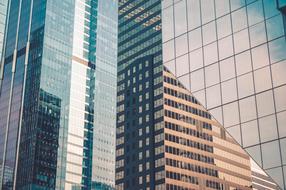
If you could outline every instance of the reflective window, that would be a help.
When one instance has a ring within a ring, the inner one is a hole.
[[[215,16],[214,4],[214,0],[206,0],[202,1],[199,2],[201,2],[202,16],[202,22],[203,24],[208,22],[212,20],[214,20]]]
[[[286,138],[282,139],[280,141],[281,148],[282,160],[283,164],[286,164]]]
[[[274,90],[275,100],[276,110],[277,112],[280,111],[286,110],[286,97],[285,99],[286,91],[286,87],[284,84],[284,86],[277,88]]]
[[[165,8],[173,4],[173,0],[162,0],[162,8]]]
[[[257,106],[258,116],[261,117],[274,113],[274,108],[273,95],[272,90],[265,92],[257,95]]]
[[[227,15],[222,17],[217,20],[217,27],[218,37],[219,39],[223,37],[227,36],[231,34],[231,26],[230,15]],[[220,2],[222,1],[218,1],[216,2]]]
[[[263,22],[258,24],[257,24],[249,28],[250,36],[251,47],[257,46],[265,42],[266,42],[266,38],[265,23]]]
[[[252,70],[251,58],[250,51],[245,51],[247,52],[244,52],[235,56],[236,63],[236,67],[237,75],[240,75],[248,72]]]
[[[261,159],[261,152],[260,145],[255,145],[257,146],[253,146],[245,149],[251,156],[259,166],[262,166]]]
[[[188,74],[186,75],[185,75],[181,77],[178,78],[178,80],[182,83],[184,87],[190,91],[191,90],[190,87],[190,75]]]
[[[286,77],[285,72],[286,74],[286,61],[282,61],[284,62],[280,62],[273,65],[271,65],[272,74],[273,82],[273,86],[275,87],[286,83]]]
[[[221,95],[220,86],[219,84],[214,86],[213,86],[206,89],[207,103],[207,107],[208,109],[213,108],[220,105],[221,103]]]
[[[174,59],[175,56],[174,51],[174,40],[170,40],[172,41],[169,41],[163,44],[163,61],[166,62],[172,59]]]
[[[256,108],[255,99],[252,95],[251,97],[243,99],[239,101],[240,110],[240,114],[241,122],[244,122],[249,121],[256,118],[257,114],[256,116]]]
[[[243,147],[246,147],[258,144],[259,143],[259,139],[258,128],[257,121],[255,120],[253,121],[241,124],[242,132]]]
[[[248,15],[249,26],[253,25],[259,22],[263,21],[264,17],[263,15],[263,11],[262,0],[259,0],[255,2],[251,4],[250,3],[247,7]]]
[[[224,81],[235,77],[235,69],[234,58],[232,57],[229,58],[224,60],[220,62],[220,67],[221,81]]]
[[[252,50],[253,69],[256,69],[264,66],[269,64],[268,49],[266,44],[259,46],[253,49]]]
[[[230,9],[229,0],[221,0],[217,1],[217,0],[215,1],[216,15],[217,18],[230,12],[229,7]]]
[[[235,10],[245,5],[245,0],[230,0],[231,8],[231,10]]]
[[[268,40],[271,40],[279,37],[283,35],[284,35],[284,33],[283,20],[281,15],[280,15],[273,17],[266,21],[267,32]]]
[[[205,73],[206,83],[206,87],[219,83],[219,71],[218,64],[216,63],[214,64],[213,64],[207,67],[205,67]]]
[[[267,169],[268,168],[270,168],[281,165],[280,153],[278,141],[275,141],[267,143],[261,145],[262,153],[263,163],[263,167]]]
[[[212,63],[217,62],[218,58],[217,51],[217,44],[216,42],[211,44],[210,44],[204,47],[204,55],[205,65],[208,65]]]
[[[202,67],[203,67],[203,59],[202,48],[199,49],[192,52],[190,52],[190,70],[193,71]]]
[[[219,42],[219,56],[220,60],[228,57],[232,55],[233,55],[233,45],[232,36],[230,36],[225,38],[224,38],[220,40],[219,40],[218,44]]]
[[[210,43],[216,40],[216,33],[215,22],[213,22],[215,21],[211,22],[207,24],[202,27],[203,33],[203,44],[205,45]]]
[[[162,17],[162,34],[163,42],[164,42],[173,38],[174,36],[174,31],[173,14],[173,7],[169,7],[169,8],[163,10],[162,13],[163,14]]]
[[[276,119],[275,115],[271,115],[271,116],[264,117],[260,119],[259,120],[259,128],[261,141],[262,143],[265,142],[278,138],[277,129]]]
[[[215,119],[221,124],[223,124],[222,115],[222,107],[216,107],[218,108],[211,109],[210,112],[211,114],[214,118]]]
[[[269,67],[265,67],[267,68],[264,68],[254,71],[254,75],[255,87],[256,92],[259,92],[272,88],[271,76]]]
[[[266,171],[277,184],[281,187],[283,187],[283,178],[282,169],[281,167],[277,167],[277,168],[270,169],[266,170]],[[278,160],[277,158],[277,162],[278,164]]]
[[[227,104],[223,106],[223,109],[224,127],[227,127],[239,124],[239,118],[238,103],[236,102],[228,104]]]
[[[279,11],[277,8],[276,1],[263,0],[264,6],[265,18],[268,18],[281,13]]]
[[[203,90],[193,93],[194,97],[196,97],[201,104],[202,106],[206,107],[205,96],[205,90]],[[191,88],[193,84],[191,82]]]
[[[175,69],[175,62],[173,59],[172,61],[166,62],[164,64],[170,71],[170,72],[174,74],[175,72],[176,74]]]
[[[285,54],[286,44],[285,37],[281,37],[283,38],[280,38],[276,40],[269,42],[269,46],[270,56],[271,63],[274,63],[284,59],[286,59],[286,52]]]
[[[240,144],[241,144],[241,134],[240,127],[241,126],[237,125],[233,127],[227,128],[227,130],[232,137]]]
[[[251,73],[249,73],[238,77],[237,79],[238,85],[238,92],[239,98],[242,98],[250,95],[254,93],[253,76],[253,74]]]
[[[241,9],[240,9],[232,13],[232,18],[233,32],[236,32],[243,29],[247,27],[247,21],[246,10],[247,9],[243,8]]]
[[[194,0],[187,0],[188,18],[188,24],[189,30],[193,29],[199,26],[200,26],[201,22],[200,11],[200,1]]]
[[[182,0],[174,5],[175,19],[175,36],[181,35],[187,31],[187,21],[186,8],[186,4],[185,0]]]
[[[198,28],[190,32],[189,33],[189,47],[190,51],[191,51],[198,48],[202,46],[201,28]]]
[[[237,99],[237,94],[236,79],[232,79],[228,81],[222,83],[222,94],[223,100],[222,100],[224,104],[235,100]]]
[[[198,70],[194,72],[191,73],[191,89],[193,92],[204,88],[204,76],[203,69],[199,69],[201,70]]]
[[[250,45],[249,47],[249,39],[248,30],[246,29],[244,30],[243,30],[239,32],[234,34],[234,46],[235,52],[236,54],[248,49],[249,49]]]
[[[188,54],[185,55],[180,57],[176,59],[176,73],[178,77],[183,75],[187,73],[189,73],[189,65]]]
[[[279,133],[279,137],[286,137],[286,111],[282,112],[281,112],[277,114],[278,129]]]
[[[177,37],[175,41],[176,56],[180,56],[187,53],[188,51],[188,41],[187,34],[184,34],[184,35]]]

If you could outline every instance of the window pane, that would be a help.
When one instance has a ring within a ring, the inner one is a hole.
[[[231,6],[231,10],[235,10],[245,5],[245,0],[230,0]]]
[[[281,14],[277,8],[277,6],[276,1],[263,0],[264,5],[265,17],[266,18],[268,18],[278,14]]]
[[[286,97],[285,99],[286,93],[286,87],[284,84],[284,86],[277,88],[274,90],[275,99],[276,109],[277,112],[281,111],[286,110]]]
[[[237,99],[237,94],[236,79],[233,79],[222,83],[222,92],[223,102],[224,104],[235,100]]]
[[[248,73],[248,74],[243,75],[237,78],[238,84],[238,90],[239,98],[242,98],[250,95],[254,93],[253,79],[253,75],[252,73]]]
[[[239,102],[240,108],[240,112],[241,122],[244,122],[252,120],[256,118],[257,117],[256,112],[256,108],[255,99],[253,96],[245,99],[240,100]]]
[[[227,130],[232,137],[240,144],[241,144],[241,135],[240,126],[238,125],[233,127],[227,128]]]
[[[269,64],[269,60],[268,53],[267,45],[265,44],[266,45],[262,45],[257,47],[253,49],[252,50],[253,67],[255,69],[260,68],[264,66]]]
[[[206,107],[205,96],[205,90],[203,90],[193,93],[194,97],[196,97],[199,102],[200,102],[202,106]],[[191,88],[193,84],[191,82]]]
[[[259,128],[261,141],[262,143],[265,142],[278,138],[277,132],[277,128],[276,119],[275,115],[271,115],[271,116],[264,117],[260,119],[259,120]]]
[[[224,81],[235,77],[235,71],[234,58],[232,57],[229,58],[224,60],[220,62],[220,67],[221,81]]]
[[[232,18],[233,32],[236,32],[243,29],[247,27],[247,21],[246,10],[247,9],[243,8],[241,9],[240,9],[232,13]]]
[[[272,90],[265,92],[257,95],[257,106],[258,116],[261,117],[274,113],[274,108],[273,95]]]
[[[223,37],[227,36],[231,34],[231,26],[230,15],[225,15],[227,16],[222,17],[217,20],[217,25],[218,37],[219,39]],[[218,2],[220,2],[219,0]]]
[[[254,72],[255,89],[257,93],[272,88],[271,77],[270,71],[269,67],[265,67],[267,68],[263,68],[255,71]]]
[[[234,44],[235,52],[236,54],[241,52],[247,49],[249,49],[249,41],[248,30],[244,30],[234,34]]]
[[[163,61],[166,62],[172,59],[174,59],[175,56],[174,51],[174,40],[170,40],[172,41],[169,41],[163,44]]]
[[[187,0],[188,18],[188,24],[189,30],[196,28],[196,27],[200,26],[201,22],[200,11],[200,1],[194,0]]]
[[[224,38],[219,41],[219,54],[220,60],[228,57],[232,55],[233,55],[233,45],[232,36],[231,36]]]
[[[215,16],[214,7],[214,0],[206,0],[202,1],[199,2],[201,2],[202,16],[202,22],[203,24],[208,22],[212,20],[214,20]]]
[[[251,60],[250,51],[245,51],[247,52],[244,52],[240,54],[236,55],[236,63],[237,75],[240,75],[248,72],[252,70]]]
[[[247,8],[248,14],[248,18],[249,24],[250,26],[262,21],[264,18],[263,14],[263,10],[262,1],[260,0],[258,1],[257,1],[253,3],[248,5]]]
[[[279,15],[274,17],[266,21],[267,32],[268,40],[271,40],[279,37],[283,35],[284,35],[284,30],[282,17],[283,16]]]
[[[282,160],[283,164],[286,164],[286,138],[282,139],[280,141],[281,148]]]
[[[168,67],[166,68],[169,69],[171,73],[175,74],[176,73],[175,70],[175,61],[174,60],[164,63],[164,66]]]
[[[282,168],[280,167],[276,167],[278,168],[275,168],[267,170],[266,171],[272,178],[277,184],[278,185],[281,187],[283,187],[283,179]],[[279,162],[278,159],[277,162]],[[276,154],[275,155],[276,157]]]
[[[174,36],[174,31],[173,14],[173,7],[169,7],[169,8],[163,10],[162,13],[162,24],[163,42],[164,42],[173,38]]]
[[[239,117],[238,106],[237,102],[233,102],[235,103],[228,104],[223,106],[223,111],[224,123],[224,127],[227,127],[239,124]]]
[[[263,22],[258,24],[257,24],[251,27],[250,27],[249,31],[250,33],[251,47],[253,47],[261,44],[266,42],[266,38],[265,23]]]
[[[174,5],[175,17],[175,36],[181,35],[187,31],[187,27],[186,4],[185,0],[182,0]]]
[[[177,70],[176,76],[178,77],[183,75],[187,73],[189,73],[189,67],[188,54],[185,55],[180,57],[176,59],[176,72]]]
[[[216,16],[217,18],[228,13],[229,13],[230,9],[229,11],[229,0],[221,0],[217,1],[217,0],[215,2],[216,12]]]
[[[209,110],[211,111],[210,112],[215,119],[221,124],[223,124],[222,115],[222,107],[218,107],[214,109]]]
[[[217,62],[216,64],[210,65],[212,66],[205,67],[206,87],[219,83],[219,70]]]
[[[189,33],[189,46],[191,52],[193,50],[199,48],[202,46],[201,28],[199,28],[194,30],[190,32]]]
[[[203,44],[205,45],[210,43],[216,40],[216,32],[215,23],[214,21],[212,22],[207,24],[203,26]]]
[[[177,79],[183,84],[183,85],[187,90],[191,90],[190,87],[190,75],[188,74],[186,75],[185,75]]]
[[[205,61],[205,65],[208,65],[212,63],[217,62],[218,58],[217,49],[217,44],[216,42],[211,44],[210,44],[204,47],[204,53]]]
[[[204,76],[203,69],[199,69],[201,70],[198,70],[194,72],[191,73],[191,90],[194,92],[204,88]]]
[[[176,44],[175,43],[176,51],[176,56],[180,56],[187,53],[188,51],[188,43],[187,34],[185,34],[181,36],[176,38],[175,42]]]
[[[265,169],[270,168],[281,165],[280,153],[278,141],[274,141],[272,142],[266,143],[261,145],[262,153],[263,162],[263,166]]]
[[[259,138],[257,122],[255,119],[254,121],[248,122],[241,125],[242,131],[243,147],[246,147],[254,145],[259,143]]]
[[[286,44],[285,37],[281,37],[283,38],[280,38],[269,43],[270,59],[272,64],[273,63],[274,63],[284,59],[286,59],[286,52],[285,54]]]
[[[216,85],[206,89],[207,103],[207,107],[208,109],[213,108],[220,105],[221,103],[221,96],[220,85]]]
[[[249,147],[251,148],[246,148],[246,150],[251,156],[259,166],[262,166],[261,159],[261,152],[260,145],[256,145],[258,146]]]
[[[286,137],[286,112],[284,111],[285,112],[281,112],[277,114],[278,128],[280,138],[281,137]]]
[[[286,83],[286,77],[285,72],[286,74],[286,61],[282,61],[284,62],[280,62],[273,65],[271,65],[272,74],[273,82],[273,86],[275,87]]]

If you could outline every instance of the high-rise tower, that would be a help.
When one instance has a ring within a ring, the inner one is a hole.
[[[0,165],[2,170],[1,175],[1,189],[91,189],[96,184],[112,187],[114,186],[115,128],[117,41],[117,2],[113,0],[77,0],[47,1],[21,0],[19,1],[11,1],[7,28],[5,48],[1,65],[4,69],[0,98]]]

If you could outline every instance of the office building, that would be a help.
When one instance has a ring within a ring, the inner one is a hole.
[[[91,189],[97,184],[110,189],[114,187],[115,179],[115,143],[116,99],[117,35],[117,2],[113,0],[94,0],[28,1],[10,1],[9,19],[6,25],[7,31],[5,39],[3,58],[1,64],[4,73],[0,91],[0,143],[1,189],[63,189],[68,190],[81,189]]]
[[[219,1],[211,0],[200,1],[194,0],[175,0],[173,1],[162,1],[162,25],[163,59],[164,64],[178,79],[216,119],[220,122],[251,156],[282,189],[286,189],[286,137],[285,129],[286,121],[286,84],[286,52],[285,29],[285,0],[223,0]]]

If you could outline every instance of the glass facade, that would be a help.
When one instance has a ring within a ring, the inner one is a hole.
[[[285,138],[283,117],[286,108],[284,99],[286,86],[285,69],[286,62],[285,19],[285,8],[283,1],[267,0],[224,0],[220,1],[208,0],[204,1],[190,0],[172,1],[163,0],[162,5],[162,25],[163,59],[164,64],[201,103],[230,133],[253,158],[274,180],[281,188],[285,188],[285,165],[283,153],[286,148],[283,143]]]
[[[102,187],[114,188],[115,148],[115,126],[117,46],[117,2],[113,0],[103,1],[104,0],[44,1],[22,0],[24,1],[11,1],[9,13],[8,29],[5,46],[3,80],[0,97],[0,139],[1,189],[90,189],[96,184],[102,183]]]

